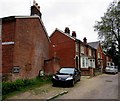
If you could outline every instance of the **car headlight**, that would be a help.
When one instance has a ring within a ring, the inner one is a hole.
[[[65,80],[72,80],[73,79],[72,75],[71,77],[69,77]]]
[[[54,76],[51,78],[56,79],[56,77]]]

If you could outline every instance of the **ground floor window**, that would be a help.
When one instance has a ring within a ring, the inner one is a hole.
[[[81,68],[88,68],[88,57],[81,57]]]

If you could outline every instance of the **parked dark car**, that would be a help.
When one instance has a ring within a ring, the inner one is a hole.
[[[53,74],[52,80],[53,86],[59,85],[63,86],[67,86],[67,85],[71,86],[75,86],[74,85],[78,80],[79,82],[81,77],[81,73],[77,68],[71,67],[62,67],[58,70],[60,71],[56,71],[58,72],[54,75]]]

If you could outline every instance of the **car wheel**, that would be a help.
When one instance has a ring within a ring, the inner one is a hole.
[[[72,80],[71,86],[74,87],[75,82],[76,81]]]
[[[55,87],[56,87],[56,84],[54,82],[52,86]]]
[[[77,80],[80,81],[80,78]]]

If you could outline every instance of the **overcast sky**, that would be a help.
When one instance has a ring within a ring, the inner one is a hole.
[[[110,3],[114,1],[112,0],[36,0],[40,7],[42,15],[42,20],[45,26],[49,36],[50,36],[55,29],[56,28],[60,29],[60,30],[64,31],[65,27],[69,27],[71,32],[75,30],[77,34],[77,38],[81,40],[82,41],[85,36],[89,42],[96,41],[98,40],[97,32],[94,32],[94,30],[93,26],[95,25],[95,21],[100,21],[100,18],[103,16],[107,9]],[[0,18],[10,16],[14,16],[22,15],[20,16],[30,15],[30,7],[33,3],[33,0],[0,0]]]

